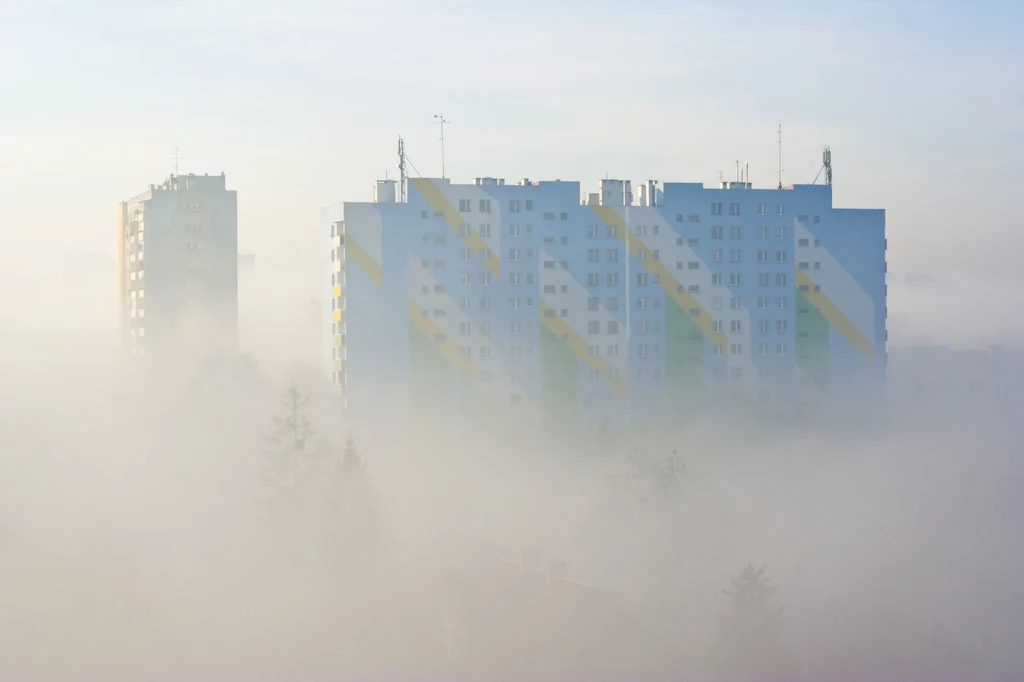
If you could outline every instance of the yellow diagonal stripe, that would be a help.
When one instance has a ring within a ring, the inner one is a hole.
[[[665,293],[675,301],[684,312],[693,309],[699,310],[699,315],[693,320],[705,335],[714,343],[724,347],[726,343],[725,333],[713,331],[713,318],[694,296],[682,287],[669,268],[661,260],[654,260],[649,254],[642,263],[646,271],[653,276],[656,275]],[[621,217],[611,206],[594,206],[593,210],[602,221],[614,228],[621,241],[627,244],[627,249],[631,255],[638,258],[642,251],[649,250],[640,238],[630,232]]]
[[[435,211],[443,212],[447,224],[462,240],[475,255],[483,260],[488,252],[487,245],[477,232],[470,228],[468,236],[461,236],[461,227],[465,223],[461,214],[444,195],[432,180],[425,178],[414,178],[409,180],[413,185],[427,200]],[[497,253],[491,253],[491,257],[487,260],[483,261],[485,265],[495,277],[500,279],[500,260]]]
[[[354,261],[379,288],[382,283],[382,268],[364,248],[349,233],[346,235],[345,248],[346,259]]]
[[[446,358],[462,370],[474,370],[474,364],[471,359],[461,357],[458,345],[449,337],[433,319],[423,317],[423,310],[415,301],[409,300],[409,314],[410,322],[431,341]],[[444,335],[446,340],[439,342],[435,339],[435,335]]]
[[[618,393],[624,395],[627,390],[627,383],[624,377],[620,376],[613,380],[608,378],[613,367],[603,357],[590,357],[588,341],[581,336],[562,318],[556,315],[548,317],[545,311],[554,310],[541,299],[540,304],[541,321],[548,329],[560,339],[564,336],[566,345],[573,351],[576,356],[590,366],[599,369],[601,378],[611,385]]]
[[[870,363],[874,364],[875,356],[875,350],[873,345],[836,305],[832,300],[823,293],[815,290],[815,283],[806,272],[796,267],[794,270],[797,287],[806,286],[806,291],[802,292],[809,302],[816,307],[830,324],[834,328]]]

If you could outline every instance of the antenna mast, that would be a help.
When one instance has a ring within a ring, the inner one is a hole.
[[[175,146],[173,155],[174,169],[174,176],[179,176],[179,161],[183,160],[179,153],[179,147]]]
[[[823,151],[823,163],[825,171],[825,182],[827,186],[832,186],[832,168],[830,147],[826,145]]]
[[[781,190],[782,186],[782,127],[780,122],[777,133],[778,137],[777,141],[778,147],[778,189]]]
[[[401,136],[398,137],[398,150],[399,162],[398,166],[400,171],[400,197],[401,203],[406,203],[407,199],[406,181],[407,177],[405,165],[405,153],[404,142]]]
[[[434,114],[434,119],[438,119],[440,123],[441,160],[442,168],[442,179],[445,178],[445,166],[444,143],[444,127],[445,123],[451,123],[441,115]]]

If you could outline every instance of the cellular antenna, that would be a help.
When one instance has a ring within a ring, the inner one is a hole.
[[[399,162],[398,166],[400,171],[400,197],[401,203],[406,203],[407,199],[407,194],[406,185],[407,175],[405,166],[406,162],[404,142],[400,134],[398,141],[398,150]]]
[[[823,164],[815,178],[813,183],[815,185],[823,170],[825,173],[825,182],[827,186],[832,186],[832,173],[831,154],[830,147],[826,145],[823,150],[822,157]]]
[[[442,178],[445,178],[445,165],[444,142],[444,125],[450,122],[441,115],[435,114],[433,118],[438,120],[440,124],[441,159],[442,169]]]

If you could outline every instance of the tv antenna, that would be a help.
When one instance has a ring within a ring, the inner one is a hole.
[[[400,171],[400,198],[402,204],[407,202],[406,185],[407,175],[405,166],[406,162],[404,141],[400,134],[398,141],[398,152],[399,162],[398,167]]]
[[[823,150],[822,157],[823,164],[815,178],[812,184],[816,184],[818,178],[824,170],[825,174],[825,183],[828,187],[832,185],[832,168],[830,147],[826,145]]]
[[[434,114],[433,118],[438,120],[440,124],[441,159],[442,169],[442,179],[445,178],[445,166],[444,143],[444,125],[451,122],[440,115]]]
[[[782,174],[783,170],[782,165],[782,127],[780,122],[777,130],[778,158],[778,189],[782,190]]]

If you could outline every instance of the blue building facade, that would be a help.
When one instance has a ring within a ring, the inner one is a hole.
[[[394,184],[385,184],[374,203],[343,203],[323,210],[323,228],[331,242],[327,364],[338,393],[353,417],[410,415],[426,410],[473,420],[483,415],[567,428],[656,428],[708,410],[736,409],[766,414],[813,413],[825,406],[875,400],[884,386],[886,358],[885,211],[833,208],[831,186],[799,185],[780,190],[755,189],[748,183],[725,183],[714,189],[698,183],[646,183],[635,199],[629,182],[602,180],[600,192],[583,196],[578,182],[477,180],[472,184],[452,184],[448,179],[409,179],[407,201],[394,202]]]

